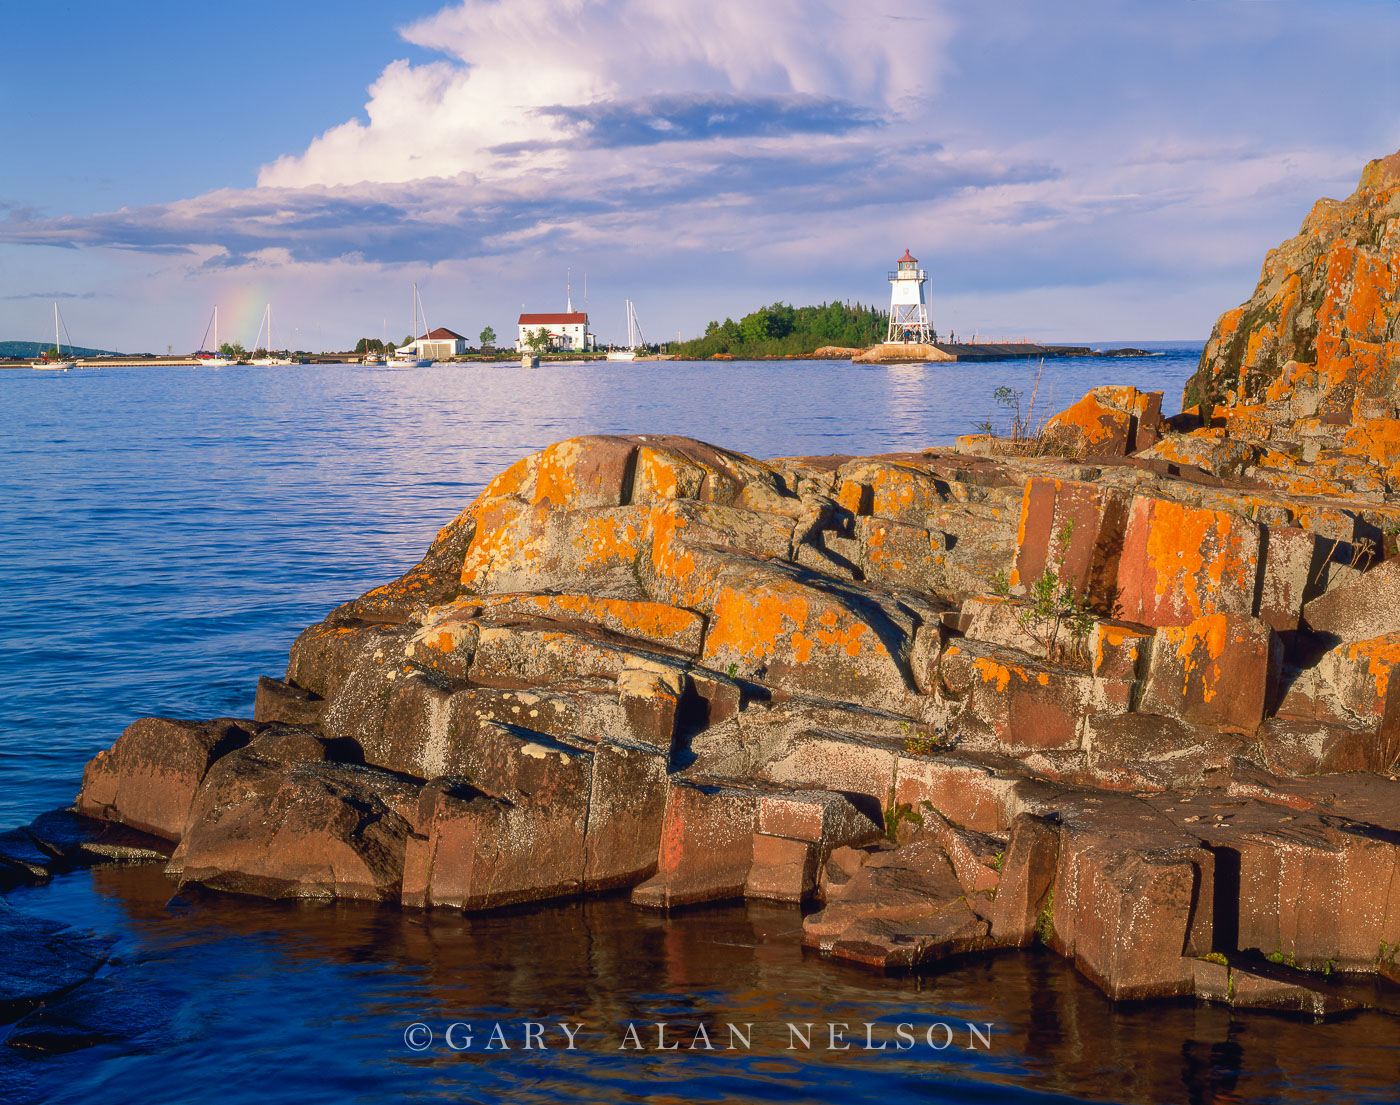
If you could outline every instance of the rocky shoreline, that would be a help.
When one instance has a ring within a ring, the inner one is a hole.
[[[1395,318],[1400,155],[1369,166],[1355,197],[1310,216],[1300,239],[1271,254],[1253,304],[1224,316],[1187,393],[1197,405],[1164,420],[1161,394],[1100,387],[1022,442],[979,436],[916,453],[756,459],[682,437],[593,435],[554,444],[502,472],[404,576],[339,607],[297,637],[284,676],[259,680],[253,719],[140,719],[87,765],[75,808],[0,837],[0,888],[91,862],[163,860],[173,884],[275,898],[339,898],[468,911],[623,889],[639,908],[664,909],[736,897],[808,903],[800,939],[820,955],[884,970],[925,969],[947,957],[1044,943],[1115,999],[1195,998],[1323,1015],[1365,1005],[1391,1009],[1400,934],[1400,581]],[[1297,288],[1323,287],[1306,320]]]

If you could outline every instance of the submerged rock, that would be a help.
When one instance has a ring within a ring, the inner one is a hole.
[[[173,1015],[167,1000],[144,985],[119,973],[84,982],[29,1013],[15,1024],[5,1039],[7,1046],[23,1051],[54,1054],[74,1051],[101,1044],[130,1043],[168,1024]],[[157,1037],[151,1042],[154,1047],[166,1042]]]
[[[20,911],[0,900],[0,1024],[12,1022],[34,1007],[74,988],[91,978],[106,960],[107,943],[77,932],[64,925]]]

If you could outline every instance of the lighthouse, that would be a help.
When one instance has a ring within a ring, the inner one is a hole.
[[[932,338],[927,307],[924,301],[923,286],[927,278],[926,271],[919,268],[917,261],[907,249],[897,263],[897,270],[888,274],[891,285],[891,302],[886,343],[899,343],[910,342],[931,343]]]

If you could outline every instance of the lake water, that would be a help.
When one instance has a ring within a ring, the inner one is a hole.
[[[925,979],[882,979],[805,957],[795,944],[796,910],[727,906],[653,917],[615,898],[476,918],[401,915],[396,909],[275,905],[210,896],[176,903],[159,869],[102,869],[7,895],[11,903],[115,939],[112,998],[125,1039],[68,1055],[40,1057],[0,1046],[0,1099],[104,1102],[433,1101],[1009,1101],[1078,1098],[1135,1101],[1394,1100],[1400,1026],[1376,1013],[1322,1026],[1193,1006],[1117,1010],[1050,954],[977,959]],[[542,445],[583,432],[679,432],[760,456],[885,452],[945,444],[992,414],[992,388],[1006,383],[1031,396],[1032,364],[873,367],[837,362],[653,364],[386,370],[339,366],[220,370],[125,368],[65,373],[0,371],[0,829],[72,800],[86,759],[138,715],[248,716],[257,675],[282,673],[293,636],[337,603],[401,573],[498,470]],[[1151,359],[1046,361],[1036,411],[1060,410],[1098,382],[1164,390],[1171,412],[1201,347],[1176,343]],[[753,1023],[751,1050],[618,1051],[627,1022],[664,1022],[688,1044],[698,1024]],[[895,1050],[895,1025],[991,1023],[992,1047],[932,1049]],[[847,1039],[887,1041],[885,1050],[787,1050],[786,1022],[850,1023]],[[519,1049],[525,1021],[584,1023],[576,1051]],[[477,1026],[476,1049],[454,1052],[440,1037],[454,1020]],[[434,1046],[415,1053],[403,1038],[414,1021],[434,1030]],[[480,1050],[498,1021],[513,1049]]]

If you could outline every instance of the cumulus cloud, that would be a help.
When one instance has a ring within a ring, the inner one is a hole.
[[[428,263],[518,251],[524,244],[570,249],[605,240],[613,251],[654,251],[660,239],[677,249],[687,239],[713,249],[737,248],[784,227],[807,223],[813,213],[842,207],[848,220],[916,197],[919,204],[955,200],[968,194],[1046,179],[1056,171],[1045,164],[990,156],[951,157],[934,142],[906,150],[901,164],[874,169],[882,151],[870,142],[854,141],[814,150],[752,146],[741,151],[700,148],[652,162],[639,157],[618,165],[610,148],[581,150],[575,160],[592,187],[559,190],[551,180],[520,188],[487,185],[469,176],[385,185],[224,190],[169,204],[90,215],[0,223],[0,241],[33,245],[104,247],[150,252],[203,253],[203,267],[224,268],[276,251],[296,262],[356,259],[385,264]],[[684,212],[684,228],[676,227],[677,212]]]
[[[669,135],[703,139],[741,135],[846,131],[886,113],[902,113],[929,96],[953,25],[935,4],[911,19],[907,4],[878,0],[857,8],[831,0],[713,0],[703,5],[676,4],[668,0],[469,0],[402,30],[405,40],[455,59],[418,65],[396,59],[370,88],[364,119],[351,119],[316,138],[303,153],[280,158],[261,169],[259,185],[289,187],[395,182],[469,174],[481,180],[518,180],[524,172],[562,168],[581,125],[605,145],[649,144]]]

